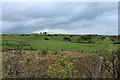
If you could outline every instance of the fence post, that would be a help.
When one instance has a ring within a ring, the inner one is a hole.
[[[103,57],[99,57],[97,67],[96,65],[95,72],[93,74],[93,78],[98,78],[101,68],[101,66],[103,62]]]

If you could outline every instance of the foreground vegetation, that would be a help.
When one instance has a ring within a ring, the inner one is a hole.
[[[3,70],[2,72],[3,78],[111,78],[116,79],[120,77],[120,73],[119,69],[120,65],[120,58],[119,51],[118,47],[120,42],[116,36],[102,36],[94,35],[96,36],[88,35],[76,35],[48,34],[5,34],[3,35],[2,36],[2,44],[1,42],[2,48],[1,52],[2,51],[1,55],[3,55],[2,66]],[[99,70],[96,74],[97,67],[98,68],[99,59],[101,56],[103,59],[102,63],[100,67],[100,73]]]

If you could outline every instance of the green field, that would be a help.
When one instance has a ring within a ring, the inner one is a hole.
[[[82,40],[80,41],[85,43],[77,43],[78,40],[77,39],[81,37],[80,35],[76,35],[71,37],[68,35],[56,35],[58,36],[52,35],[53,36],[45,35],[30,35],[24,36],[12,34],[14,35],[10,36],[12,35],[3,36],[2,38],[3,42],[4,40],[8,40],[8,42],[12,44],[17,43],[17,41],[20,41],[31,45],[32,48],[36,49],[36,51],[41,51],[43,49],[48,49],[49,51],[58,50],[64,50],[75,51],[80,52],[93,53],[98,52],[102,50],[109,49],[113,49],[113,50],[118,48],[118,46],[117,48],[118,44],[112,44],[115,42],[110,41],[109,37],[106,38],[108,39],[100,40],[98,39],[102,37],[97,36],[99,37],[94,37],[91,39],[89,39],[93,41],[96,43],[87,43],[87,40]],[[63,37],[66,36],[70,37],[71,41],[72,42],[69,42],[63,41]],[[10,46],[3,46],[3,49],[8,47]],[[45,40],[46,36],[49,40]],[[14,46],[13,48],[15,48]]]

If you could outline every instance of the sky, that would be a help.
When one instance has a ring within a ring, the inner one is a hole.
[[[117,35],[118,33],[118,3],[116,2],[4,2],[2,5],[2,20],[0,20],[0,23],[2,23],[2,33],[5,34],[22,34],[26,33],[27,34],[32,33],[47,32],[53,34],[57,34],[61,33],[62,34],[92,34],[113,35]]]

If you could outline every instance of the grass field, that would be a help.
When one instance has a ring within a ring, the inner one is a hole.
[[[98,43],[98,45],[90,43],[89,44],[87,43],[78,43],[74,42],[78,40],[76,39],[80,37],[81,36],[75,36],[71,37],[72,42],[67,42],[63,41],[63,36],[59,35],[61,36],[55,36],[53,35],[52,37],[50,36],[51,37],[47,36],[37,36],[33,35],[25,36],[13,35],[15,36],[3,36],[3,41],[6,40],[7,40],[12,43],[15,43],[17,41],[21,41],[29,44],[38,51],[41,51],[43,49],[47,49],[51,51],[52,50],[66,50],[75,51],[82,52],[93,53],[97,51],[103,50],[104,49],[108,49],[108,47],[116,48],[117,49],[118,44],[111,45],[113,44],[111,43],[107,46],[104,44],[103,43],[101,48],[99,45]],[[44,38],[45,38],[47,37],[50,39],[48,40],[44,40]],[[100,42],[105,43],[106,43],[105,41],[107,40],[105,40]],[[4,45],[3,48],[4,50]],[[96,41],[95,39],[94,41]]]

